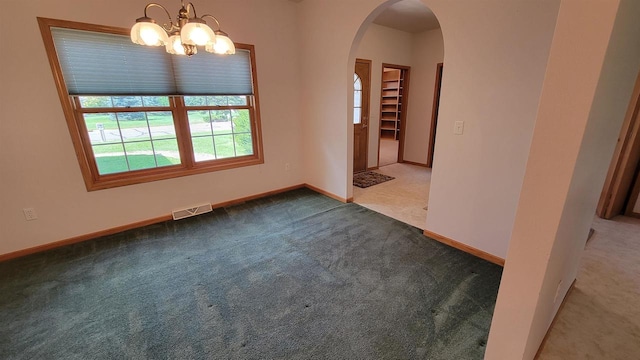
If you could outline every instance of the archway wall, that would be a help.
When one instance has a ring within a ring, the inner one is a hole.
[[[533,131],[545,70],[560,0],[537,2],[515,2],[510,0],[472,1],[423,0],[436,15],[441,25],[444,39],[446,69],[443,80],[438,131],[426,229],[500,257],[506,256]],[[327,0],[322,2],[304,1],[299,4],[299,45],[301,49],[302,96],[301,119],[303,125],[305,182],[340,197],[352,197],[352,129],[349,108],[350,76],[353,70],[356,49],[364,31],[363,21],[374,18],[384,0]],[[453,135],[453,127],[456,120],[466,121],[464,135]]]
[[[301,119],[303,126],[303,158],[305,183],[345,199],[353,197],[351,188],[353,161],[353,116],[352,112],[353,98],[347,94],[353,94],[353,71],[355,63],[355,52],[351,52],[355,37],[358,43],[365,33],[361,26],[366,19],[375,17],[374,9],[385,0],[370,1],[364,0],[328,0],[324,1],[303,1],[298,4],[299,40],[301,75]]]
[[[525,170],[559,5],[559,1],[462,1],[439,3],[432,6],[442,25],[445,50],[445,57],[440,109],[426,229],[433,232],[502,258],[506,256]],[[453,135],[455,121],[464,121],[464,134]]]

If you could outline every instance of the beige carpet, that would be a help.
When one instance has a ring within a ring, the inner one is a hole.
[[[626,217],[616,217],[613,222],[595,217],[593,226],[595,233],[587,245],[574,289],[567,298],[565,305],[561,311],[539,358],[541,360],[615,359],[640,359],[640,220]]]

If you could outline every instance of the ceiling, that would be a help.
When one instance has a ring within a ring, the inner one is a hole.
[[[440,24],[434,14],[419,0],[403,0],[390,6],[381,13],[373,22],[379,25],[407,32],[414,33],[440,28]]]
[[[392,5],[385,9],[373,22],[374,23],[383,26],[411,33],[418,33],[424,31],[440,28],[440,24],[431,10],[424,5],[421,0],[403,0]],[[304,0],[289,0],[298,3]]]

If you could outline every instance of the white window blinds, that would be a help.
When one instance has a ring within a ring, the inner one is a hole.
[[[173,55],[169,55],[172,61],[178,93],[185,95],[253,95],[250,52],[246,50],[237,49],[235,55],[221,55],[209,53],[204,51],[190,57]]]
[[[235,55],[220,55],[203,52],[189,58],[166,53],[163,47],[147,47],[133,44],[128,36],[62,28],[51,28],[57,54],[68,91],[70,95],[253,95],[250,51],[238,49]]]

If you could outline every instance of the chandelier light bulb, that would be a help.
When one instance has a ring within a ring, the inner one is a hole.
[[[169,40],[166,45],[166,51],[169,53],[177,55],[186,55],[184,48],[182,44],[180,36],[177,34],[175,34],[170,37],[169,36]]]
[[[176,40],[173,44],[173,48],[176,53],[181,55],[185,55],[184,48],[179,40]]]
[[[220,31],[216,31],[216,37],[215,42],[213,46],[214,53],[219,54],[225,54],[230,55],[235,54],[236,51],[234,43],[231,40],[224,32]]]
[[[153,46],[159,43],[160,38],[156,32],[151,29],[147,27],[143,27],[140,32],[140,36],[146,45],[151,46]]]
[[[196,27],[192,32],[190,37],[196,44],[197,45],[204,45],[206,44],[208,39],[207,35],[203,29],[199,27]]]
[[[168,40],[168,36],[165,30],[157,24],[151,21],[154,20],[147,18],[140,18],[131,29],[131,41],[137,44],[151,46],[160,46],[165,45]]]
[[[156,3],[148,3],[144,10],[144,16],[136,20],[136,24],[131,29],[131,41],[136,44],[150,46],[165,46],[166,51],[171,54],[192,56],[197,53],[197,46],[204,46],[207,52],[219,54],[235,54],[235,46],[226,33],[220,30],[220,24],[214,16],[208,14],[198,17],[192,3],[183,4],[178,13],[177,22],[173,22],[169,13],[165,7]],[[162,26],[158,25],[155,20],[147,16],[147,11],[151,8],[159,8],[165,11],[169,19],[169,23]],[[212,18],[217,26],[215,31],[207,25],[204,18]]]
[[[215,35],[212,29],[204,23],[197,22],[192,20],[183,26],[180,32],[181,38],[183,44],[204,46],[209,42],[214,40]]]
[[[216,41],[216,42],[214,45],[214,52],[218,54],[225,54],[229,49],[228,45],[225,42],[221,41]]]

